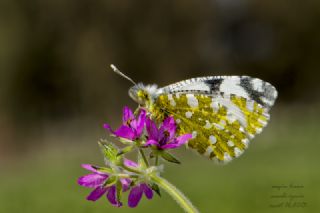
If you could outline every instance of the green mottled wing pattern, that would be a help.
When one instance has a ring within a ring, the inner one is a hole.
[[[221,162],[227,162],[241,155],[248,146],[249,140],[253,138],[257,133],[261,132],[262,128],[266,125],[269,118],[268,109],[259,104],[255,101],[233,94],[221,94],[213,96],[209,94],[183,93],[172,93],[174,94],[163,93],[158,96],[150,107],[149,111],[155,117],[160,120],[168,116],[173,116],[177,123],[179,134],[192,133],[193,137],[188,143],[188,147],[196,150],[201,154]]]

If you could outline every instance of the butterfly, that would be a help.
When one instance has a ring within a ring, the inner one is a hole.
[[[273,106],[278,94],[277,90],[269,83],[259,79],[246,76],[211,76],[194,78],[182,81],[159,88],[155,85],[145,85],[141,83],[136,84],[129,78],[120,72],[119,74],[132,81],[135,85],[129,89],[129,96],[148,112],[153,119],[160,121],[169,116],[173,116],[177,124],[177,134],[192,133],[192,139],[187,143],[188,147],[195,149],[198,153],[218,162],[228,162],[235,158],[240,156],[248,146],[250,140],[266,126],[270,117],[269,110]]]

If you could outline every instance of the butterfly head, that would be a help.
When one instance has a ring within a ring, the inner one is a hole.
[[[143,85],[142,83],[138,83],[130,88],[129,91],[129,96],[135,101],[142,106],[145,106],[151,103],[157,97],[159,90],[156,85]]]

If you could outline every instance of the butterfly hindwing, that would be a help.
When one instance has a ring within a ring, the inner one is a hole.
[[[244,150],[248,145],[249,139],[253,138],[256,133],[259,133],[266,124],[269,116],[266,108],[263,107],[254,101],[233,94],[229,95],[223,94],[216,94],[214,97],[212,94],[190,93],[181,93],[178,92],[171,94],[164,93],[159,95],[154,104],[155,108],[152,114],[165,117],[170,115],[173,116],[178,124],[178,134],[193,133],[193,138],[188,142],[188,146],[196,150],[200,153],[212,159],[217,159],[218,161],[229,162],[232,158],[240,156]]]

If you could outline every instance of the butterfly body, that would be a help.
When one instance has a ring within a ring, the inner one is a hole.
[[[260,133],[269,120],[269,110],[274,103],[277,96],[277,91],[272,85],[259,79],[246,76],[210,76],[208,77],[195,78],[179,82],[160,88],[155,85],[148,85],[138,84],[129,89],[129,95],[143,107],[144,107],[153,118],[160,121],[169,116],[173,116],[177,124],[177,130],[178,134],[192,133],[193,137],[188,143],[188,147],[195,149],[201,154],[213,159],[224,162],[228,162],[234,158],[240,156],[247,147],[249,142],[256,134]]]

